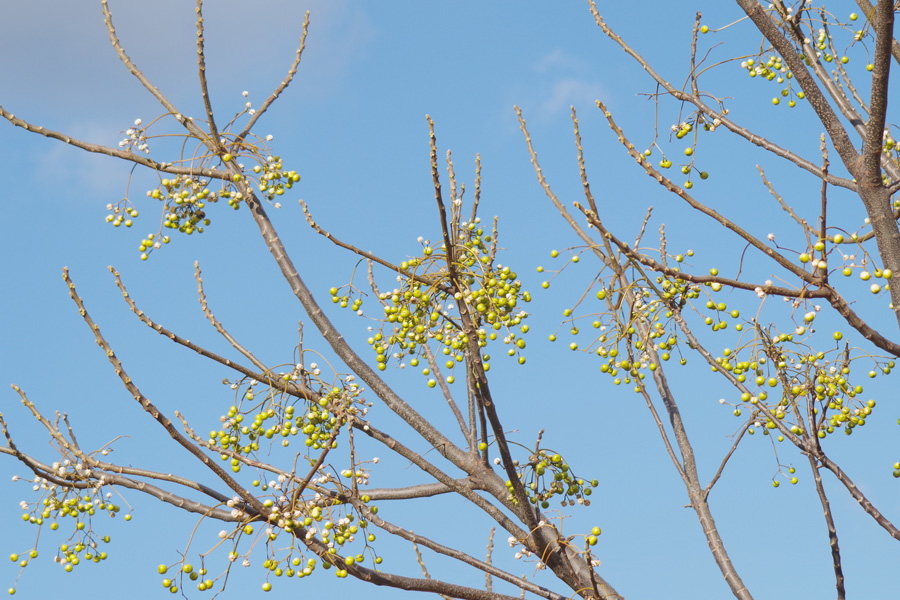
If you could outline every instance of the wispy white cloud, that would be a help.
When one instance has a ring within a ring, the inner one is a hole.
[[[546,97],[540,105],[540,111],[546,115],[553,115],[561,111],[568,111],[570,106],[581,106],[592,103],[603,95],[603,88],[598,82],[573,78],[565,78],[556,81],[547,89]]]
[[[539,59],[533,66],[534,71],[540,73],[552,72],[562,70],[584,70],[587,64],[581,59],[566,53],[561,49],[557,48]]]
[[[537,109],[537,116],[551,118],[563,113],[567,114],[570,106],[579,106],[592,105],[594,101],[604,95],[604,90],[590,64],[581,58],[557,48],[539,58],[532,66],[532,70],[537,76],[530,84],[529,94],[532,98],[531,106]]]
[[[54,141],[49,148],[41,152],[39,160],[40,164],[52,164],[55,180],[68,182],[67,188],[79,192],[61,200],[83,204],[87,208],[101,212],[106,203],[117,195],[124,196],[129,177],[129,165],[115,159],[97,154],[84,152],[66,144]],[[80,121],[71,123],[67,129],[67,133],[80,140],[92,143],[116,147],[117,130],[109,127],[109,123]],[[33,177],[39,178],[44,175],[43,170],[35,170]],[[101,205],[95,198],[107,199]],[[131,193],[138,193],[133,188]],[[47,147],[41,144],[42,149]]]
[[[249,88],[258,103],[284,78],[300,36],[305,10],[309,8],[311,23],[309,37],[297,81],[305,80],[304,94],[319,98],[329,93],[348,71],[354,56],[362,55],[374,36],[372,22],[364,7],[344,0],[312,0],[300,6],[293,0],[264,0],[257,8],[277,18],[258,19],[257,12],[238,0],[223,0],[204,6],[207,71],[215,107],[224,114],[243,103],[239,92]],[[90,83],[98,96],[136,92],[138,88],[112,51],[100,11],[91,3],[49,0],[42,11],[33,3],[12,3],[0,23],[0,54],[7,57],[27,57],[27,60],[7,60],[0,64],[0,79],[9,83],[4,88],[4,101],[14,107],[20,98],[43,98],[56,103],[58,90]],[[197,107],[191,104],[197,90],[194,8],[179,0],[155,0],[151,2],[113,2],[110,6],[120,42],[137,65],[156,86],[188,114]],[[43,36],[37,40],[30,29],[14,24],[41,18]],[[69,105],[80,108],[91,107],[90,98],[75,94],[67,99]],[[34,69],[36,64],[46,66],[40,73]]]

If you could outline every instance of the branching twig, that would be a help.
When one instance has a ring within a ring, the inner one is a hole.
[[[105,485],[116,486],[134,490],[148,495],[185,511],[226,522],[239,522],[246,519],[246,515],[234,516],[232,511],[214,507],[180,496],[146,482],[138,481],[113,473],[103,473],[102,477]],[[39,462],[31,457],[22,453],[18,454],[9,448],[0,447],[0,453],[15,456],[38,477],[46,479],[50,482],[59,485],[85,489],[95,487],[93,482],[75,482],[60,480],[47,475],[52,472],[52,467]],[[5,424],[0,416],[0,424],[5,428]]]
[[[176,175],[198,176],[213,179],[225,180],[231,178],[231,172],[216,169],[176,166],[172,163],[158,162],[144,156],[129,151],[86,142],[63,133],[47,129],[41,126],[35,125],[17,117],[0,106],[0,115],[16,126],[45,137],[58,140],[85,151],[109,156],[122,159],[151,169],[158,172]]]
[[[203,313],[214,327],[231,345],[248,359],[262,373],[267,373],[269,369],[225,330],[224,326],[217,320],[209,308],[203,287],[201,272],[198,261],[195,261],[195,276],[198,286],[198,292],[199,300]]]
[[[305,43],[308,32],[310,12],[306,11],[302,28],[302,32],[297,50],[295,54],[295,58],[290,67],[287,75],[251,117],[240,133],[236,136],[236,140],[240,142],[245,139],[258,119],[264,114],[271,105],[291,83],[297,71],[305,47]]]
[[[774,143],[762,136],[756,134],[738,125],[726,116],[723,112],[715,110],[707,105],[699,98],[683,92],[674,87],[667,81],[638,53],[610,28],[601,17],[594,1],[589,0],[592,12],[598,25],[608,37],[618,44],[624,51],[637,61],[646,72],[676,100],[691,103],[711,120],[717,120],[729,130],[756,145],[770,152],[791,162],[815,175],[819,175],[819,167],[814,163]],[[845,178],[836,177],[832,175],[828,178],[831,184],[852,190],[856,190],[856,184],[852,181]]]
[[[452,292],[442,282],[424,277],[410,271],[392,263],[372,253],[362,250],[351,244],[341,241],[328,231],[323,228],[313,219],[306,203],[301,199],[299,202],[303,211],[307,221],[312,229],[339,247],[350,251],[366,259],[371,262],[377,263],[407,278],[452,295]]]
[[[248,368],[209,351],[190,341],[175,334],[146,316],[144,312],[138,308],[121,281],[119,274],[113,267],[109,267],[110,272],[114,275],[116,283],[123,295],[124,300],[128,304],[132,311],[140,320],[158,333],[204,357],[215,361],[257,381],[261,381],[274,388],[291,395],[306,399],[318,399],[318,394],[304,386],[294,382],[286,382],[278,377],[273,377],[267,372],[257,373]]]
[[[79,313],[92,332],[98,344],[104,351],[113,367],[116,374],[133,397],[149,415],[161,425],[174,440],[208,468],[224,483],[242,498],[256,513],[266,516],[269,512],[256,497],[244,488],[218,465],[175,429],[170,420],[162,415],[153,403],[143,395],[124,370],[120,361],[100,332],[99,326],[95,324],[85,309],[82,299],[77,295],[74,283],[70,280],[67,267],[63,272],[64,279],[68,285],[70,296],[78,308]]]
[[[216,152],[218,144],[218,139],[212,139],[198,126],[194,123],[192,118],[186,117],[175,107],[173,103],[154,86],[127,54],[119,41],[106,0],[101,0],[101,6],[110,41],[120,59],[132,75],[136,77],[147,91],[171,114],[189,131],[192,136],[206,145],[212,152]]]
[[[748,428],[750,427],[751,421],[747,421],[742,427],[740,431],[736,434],[736,438],[731,447],[723,459],[717,471],[709,483],[704,490],[703,495],[704,499],[708,498],[708,496],[711,490],[721,476],[727,463],[737,448]]]

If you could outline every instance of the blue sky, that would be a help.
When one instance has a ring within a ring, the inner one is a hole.
[[[655,91],[651,79],[599,30],[585,3],[375,3],[270,1],[253,6],[228,0],[206,7],[208,73],[214,107],[223,121],[243,108],[245,90],[257,106],[287,71],[307,8],[312,22],[299,75],[256,128],[303,179],[270,214],[308,284],[327,303],[327,288],[346,284],[357,261],[308,229],[296,200],[304,198],[318,221],[340,238],[396,261],[420,251],[417,236],[439,237],[428,163],[427,113],[434,118],[440,150],[452,149],[457,175],[471,186],[476,152],[483,162],[482,218],[499,215],[502,262],[516,269],[533,296],[533,328],[525,367],[496,360],[490,374],[505,425],[516,441],[531,447],[538,430],[582,475],[602,481],[591,507],[570,510],[565,534],[601,527],[600,572],[628,598],[726,597],[728,593],[646,409],[633,393],[599,376],[597,358],[543,342],[598,270],[587,260],[572,266],[544,293],[536,266],[554,267],[549,251],[578,244],[536,183],[512,106],[521,105],[546,175],[566,205],[581,199],[569,107],[578,109],[590,177],[607,224],[632,240],[649,205],[655,208],[647,239],[665,222],[671,249],[694,249],[696,271],[738,269],[743,246],[666,195],[629,160],[593,103],[601,97],[639,148],[653,141],[654,105],[640,94]],[[0,123],[0,174],[5,183],[0,266],[0,382],[19,384],[45,413],[67,412],[84,448],[119,437],[112,460],[205,479],[206,473],[134,404],[117,380],[65,292],[60,272],[67,265],[89,310],[144,393],[169,415],[180,409],[204,432],[231,402],[224,372],[151,332],[130,314],[105,267],[115,264],[141,309],[180,335],[225,354],[231,350],[206,322],[197,303],[192,263],[199,260],[212,309],[233,334],[271,365],[292,362],[297,320],[304,317],[246,213],[217,206],[205,235],[178,239],[142,263],[139,240],[157,227],[158,208],[143,196],[155,176],[110,158],[88,154]],[[0,30],[0,103],[18,117],[90,141],[114,146],[137,117],[149,123],[162,110],[120,63],[110,47],[98,3],[42,0],[5,5]],[[801,484],[771,487],[778,467],[768,440],[758,436],[743,443],[710,498],[722,535],[745,582],[757,598],[820,597],[834,593],[827,538],[805,457],[778,445],[780,462],[797,465]],[[50,560],[65,534],[42,532],[38,560],[23,572],[17,597],[43,598],[65,586],[96,590],[98,585],[142,599],[164,594],[155,565],[175,562],[188,543],[196,520],[130,492],[134,521],[100,519],[96,527],[112,537],[107,564],[64,572]],[[760,164],[784,196],[814,219],[819,186],[816,180],[722,131],[697,151],[712,177],[697,187],[697,196],[762,236],[773,232],[787,247],[801,239],[759,181],[755,165]],[[145,74],[186,114],[202,116],[196,74],[192,4],[168,0],[140,3],[110,2],[121,41]],[[739,18],[729,3],[697,2],[599,3],[602,15],[673,83],[685,78],[694,11],[715,29]],[[900,511],[891,464],[898,460],[896,408],[890,380],[875,379],[865,390],[884,407],[860,435],[828,441],[835,456],[889,518]],[[817,162],[819,130],[807,107],[771,106],[773,91],[729,62],[709,74],[709,86],[745,124]],[[850,597],[893,598],[892,573],[900,559],[897,545],[825,474],[838,526]],[[711,477],[740,423],[717,400],[731,393],[701,365],[671,373],[705,479]],[[490,524],[453,500],[436,499],[381,508],[408,528],[483,556]],[[24,471],[6,456],[0,462],[0,506],[6,517],[0,555],[29,550],[36,530],[19,520],[18,502],[32,498],[29,485],[9,482]],[[4,388],[0,407],[21,447],[51,461],[52,450],[13,390]],[[400,594],[321,574],[302,582],[276,582],[272,597],[332,591],[390,599]],[[388,377],[416,408],[439,422],[452,418],[416,373],[396,371]],[[760,42],[747,25],[700,40],[720,59],[754,52]],[[372,485],[421,481],[413,468],[375,448],[365,450],[382,458]],[[127,186],[142,213],[131,231],[105,224],[105,204],[122,199]],[[263,578],[260,557],[251,569],[238,569],[222,598],[242,597],[258,591]],[[417,576],[413,551],[383,536],[384,566]],[[326,307],[354,346],[365,352],[366,324],[330,306]],[[895,326],[882,297],[860,299],[858,309],[896,338]],[[482,575],[453,568],[426,554],[433,576],[481,586]],[[851,197],[835,193],[834,217],[855,226],[862,218]],[[499,534],[494,559],[517,573],[534,576],[534,564],[515,563]],[[215,544],[215,523],[199,527],[189,550],[195,554]],[[6,560],[0,562],[0,590],[14,585],[19,567]],[[659,119],[663,131],[678,120],[678,106],[662,103]],[[765,279],[769,265],[749,258],[743,268]],[[331,356],[307,326],[305,346]],[[399,424],[376,406],[373,416],[399,432]],[[162,141],[150,156],[170,160]],[[727,301],[743,308],[755,305],[736,295]],[[864,64],[865,56],[855,49],[850,65]],[[665,141],[663,148],[677,156],[682,147]]]

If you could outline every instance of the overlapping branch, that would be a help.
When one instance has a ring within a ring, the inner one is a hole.
[[[57,140],[85,151],[109,156],[122,159],[151,169],[158,172],[179,175],[207,177],[211,179],[225,180],[232,176],[229,172],[216,169],[177,166],[173,163],[158,162],[133,152],[83,141],[66,134],[35,125],[16,116],[0,106],[0,115],[12,124],[25,130],[48,138]]]
[[[725,548],[703,491],[700,486],[693,449],[676,402],[662,368],[657,368],[652,375],[657,391],[667,412],[681,459],[678,458],[643,382],[638,379],[638,385],[656,423],[668,453],[682,479],[714,558],[735,597],[744,600],[751,600],[752,596],[737,572]],[[636,299],[630,288],[621,264],[613,258],[613,250],[607,238],[602,236],[603,250],[572,216],[552,190],[541,169],[520,109],[516,107],[518,118],[538,180],[544,191],[562,217],[602,262],[613,271],[623,290],[623,301],[629,311],[635,306]],[[587,200],[592,207],[597,207],[588,182],[583,159],[578,123],[573,111],[573,118],[580,170],[584,192]],[[636,320],[635,327],[641,337],[646,339],[648,324]],[[660,363],[655,348],[652,344],[645,346],[651,360]],[[590,224],[596,227],[600,221],[594,216]]]
[[[285,393],[301,398],[312,400],[318,399],[318,394],[304,385],[293,382],[286,382],[279,377],[275,377],[267,369],[260,372],[256,372],[249,368],[210,351],[174,333],[148,317],[143,311],[139,309],[122,282],[119,274],[113,267],[109,267],[110,272],[114,275],[116,283],[130,309],[143,323],[165,337],[193,351],[202,357],[210,359],[255,380],[264,382],[268,385]],[[226,335],[226,340],[230,337]]]
[[[64,269],[63,276],[68,286],[70,296],[77,307],[82,318],[91,330],[98,344],[104,351],[116,374],[133,397],[148,414],[164,428],[170,437],[208,468],[224,483],[230,488],[250,507],[259,515],[267,515],[268,511],[258,499],[242,486],[197,447],[175,429],[170,420],[161,414],[154,404],[142,394],[137,386],[126,373],[121,363],[106,340],[101,334],[99,326],[95,324],[87,312],[82,300],[76,292],[74,282],[69,278],[68,269]]]
[[[628,54],[634,58],[647,73],[671,96],[677,100],[689,103],[693,105],[711,120],[717,120],[727,129],[757,146],[791,162],[817,176],[821,175],[819,166],[812,162],[739,125],[727,117],[723,111],[718,111],[703,102],[702,98],[684,92],[676,88],[658,73],[645,59],[610,28],[602,18],[593,0],[589,0],[591,10],[598,25],[608,37],[617,43]],[[828,180],[830,184],[852,190],[856,190],[856,184],[848,179],[829,175]]]
[[[803,282],[804,288],[814,288],[800,294],[788,288],[779,288],[779,295],[790,296],[822,297],[826,299],[850,325],[868,340],[878,347],[895,356],[900,356],[900,344],[893,342],[868,324],[852,310],[849,304],[827,281],[823,276],[814,275],[800,267],[728,218],[698,201],[682,187],[678,186],[655,169],[625,136],[621,128],[617,125],[610,112],[602,102],[598,100],[597,105],[604,113],[611,127],[626,150],[646,172],[650,176],[666,189],[685,201],[690,207],[712,218],[726,228],[730,230]],[[651,259],[642,256],[639,261],[671,276],[679,276],[669,269],[658,265]],[[726,279],[724,285],[729,285],[735,288],[755,289],[759,286],[748,288],[748,284],[739,281]],[[705,276],[689,276],[694,278],[701,283]],[[900,236],[896,241],[900,248]],[[767,286],[760,288],[765,291]]]

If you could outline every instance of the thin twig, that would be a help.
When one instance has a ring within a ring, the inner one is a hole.
[[[441,375],[440,369],[430,348],[427,344],[423,344],[422,348],[425,356],[430,368],[434,372],[436,380],[443,396],[455,417],[462,433],[464,437],[470,441],[470,449],[474,451],[474,445],[469,435],[469,429],[461,412],[451,393],[448,385],[445,379]]]
[[[817,493],[824,512],[830,547],[832,556],[837,594],[837,600],[845,600],[844,576],[842,571],[841,556],[836,529],[829,501],[822,483],[817,462],[815,458],[811,455],[807,455],[810,467],[813,475]]]
[[[241,141],[245,139],[258,119],[263,115],[275,100],[279,97],[292,81],[297,71],[305,45],[310,19],[309,20],[310,12],[306,11],[302,28],[302,32],[297,50],[295,54],[295,58],[290,67],[287,75],[251,117],[241,132],[236,136],[236,140]]]
[[[417,274],[392,263],[374,254],[362,250],[351,244],[341,241],[328,231],[321,227],[312,217],[308,207],[304,200],[300,199],[299,202],[309,225],[318,233],[339,247],[346,249],[372,262],[377,263],[407,278],[447,293],[452,293],[448,287],[443,283],[434,279],[430,279]]]
[[[215,121],[208,90],[206,74],[206,67],[204,45],[204,20],[202,14],[202,4],[203,0],[197,0],[196,7],[197,21],[196,19],[197,33],[196,31],[197,39],[198,71],[201,90],[201,94],[206,112],[210,136],[214,140],[219,141],[219,136]]]
[[[767,178],[761,166],[757,164],[757,169],[764,184],[770,193],[776,200],[784,211],[796,222],[799,224],[808,238],[812,230],[806,220],[797,215],[791,206],[786,203],[780,194],[775,190],[773,185]]]
[[[68,285],[70,296],[78,308],[79,313],[92,332],[98,344],[105,352],[116,374],[133,397],[149,415],[161,425],[174,440],[208,468],[224,483],[233,490],[256,512],[261,515],[268,515],[269,511],[258,499],[236,481],[208,456],[203,453],[193,444],[175,429],[170,420],[162,415],[153,403],[143,395],[124,370],[122,364],[100,332],[99,326],[95,324],[88,314],[80,297],[76,292],[74,284],[70,278],[66,267],[63,272],[64,279]]]
[[[168,173],[168,174],[206,177],[212,179],[226,180],[231,178],[231,173],[217,169],[176,166],[172,163],[158,162],[139,154],[129,151],[86,142],[63,133],[47,129],[41,126],[35,125],[17,117],[0,106],[0,115],[16,126],[45,137],[58,140],[88,152],[101,154],[121,159],[144,166],[160,173]]]
[[[606,35],[615,42],[628,54],[637,61],[646,72],[676,100],[687,102],[693,105],[712,121],[716,120],[727,129],[754,144],[774,154],[791,162],[815,175],[819,175],[819,167],[814,163],[737,124],[726,116],[725,112],[716,110],[707,105],[699,98],[683,92],[679,90],[666,80],[638,53],[607,25],[600,15],[594,0],[589,0],[590,6],[596,22]],[[829,183],[852,190],[856,190],[856,184],[851,180],[830,175]]]
[[[244,366],[205,349],[198,345],[175,334],[166,328],[150,319],[143,311],[139,309],[122,282],[119,273],[110,265],[109,270],[114,276],[117,285],[122,293],[124,299],[132,311],[140,320],[158,333],[206,358],[211,359],[244,375],[265,383],[270,386],[283,392],[300,398],[318,400],[318,394],[303,385],[293,382],[285,382],[279,377],[274,377],[267,371],[258,373]]]
[[[496,529],[495,527],[491,527],[486,552],[486,557],[485,561],[486,565],[492,565],[492,557],[494,541],[494,537]],[[488,592],[492,590],[492,584],[491,573],[485,570],[485,588]]]
[[[264,373],[270,370],[248,350],[229,334],[222,324],[217,320],[209,308],[203,287],[201,272],[199,265],[199,261],[195,261],[195,279],[198,285],[198,292],[199,300],[203,313],[214,327],[231,345],[248,359],[260,372]]]
[[[741,429],[737,434],[736,438],[731,447],[723,459],[717,471],[709,483],[704,490],[703,497],[707,498],[711,490],[714,486],[721,476],[727,463],[737,448],[744,435],[750,426],[751,422],[750,420],[743,425]]]

